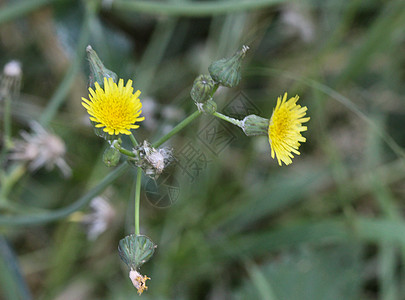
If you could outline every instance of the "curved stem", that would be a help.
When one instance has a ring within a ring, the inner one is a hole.
[[[7,226],[19,226],[26,225],[41,224],[57,220],[66,217],[72,213],[80,209],[87,204],[110,184],[119,177],[124,174],[129,167],[129,165],[125,162],[118,167],[113,171],[106,176],[102,181],[74,203],[66,207],[47,213],[31,215],[5,216],[0,215],[0,225]]]
[[[180,3],[176,2],[155,2],[144,0],[131,1],[125,0],[115,0],[112,7],[115,9],[125,11],[135,11],[138,13],[144,13],[156,15],[185,16],[202,17],[240,12],[250,10],[255,10],[276,5],[276,4],[285,3],[287,0],[257,0],[253,1],[249,0],[231,1],[221,1],[223,2],[211,1],[183,2]]]
[[[154,148],[158,148],[160,146],[174,135],[178,133],[180,131],[185,127],[199,116],[200,116],[202,112],[198,111],[198,110],[196,111],[181,122],[177,125],[168,133],[152,145]]]
[[[121,153],[129,157],[136,157],[136,155],[132,152],[126,149],[121,147],[118,143],[116,143],[113,145],[115,149],[116,149]]]
[[[140,205],[140,196],[141,184],[142,170],[139,166],[137,169],[136,187],[135,192],[135,213],[134,217],[135,227],[135,233],[136,235],[140,235],[140,223],[139,219]]]

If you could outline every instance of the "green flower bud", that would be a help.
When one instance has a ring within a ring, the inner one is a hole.
[[[256,115],[250,115],[248,116],[247,116],[243,119],[240,127],[243,129],[244,133],[248,136],[268,136],[269,120],[258,116]]]
[[[209,72],[212,78],[218,83],[224,86],[229,87],[233,87],[239,84],[241,78],[241,74],[240,70],[242,61],[249,47],[244,45],[241,50],[236,52],[232,57],[228,58],[224,58],[220,60],[213,62],[209,67]]]
[[[113,167],[117,165],[120,159],[121,155],[121,154],[117,149],[112,147],[108,147],[104,152],[103,156],[103,160],[104,164],[108,167]]]
[[[217,108],[217,104],[213,100],[209,100],[203,103],[197,103],[197,106],[199,110],[200,111],[207,114],[212,114],[216,112]]]
[[[199,75],[195,80],[192,88],[190,94],[192,99],[197,103],[202,103],[210,99],[212,95],[214,89],[215,83],[211,77],[210,75]]]
[[[99,58],[97,54],[92,48],[89,44],[86,49],[87,54],[90,66],[90,76],[89,81],[90,87],[94,88],[94,86],[95,82],[99,82],[98,83],[102,88],[104,84],[104,77],[108,78],[112,78],[114,82],[117,82],[118,78],[117,74],[106,68],[103,64]]]

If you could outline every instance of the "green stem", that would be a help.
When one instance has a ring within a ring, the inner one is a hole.
[[[219,85],[220,84],[216,83],[213,88],[211,94],[211,99],[219,87]]]
[[[235,119],[222,114],[218,112],[214,112],[213,115],[232,124],[242,128],[242,121],[240,120]]]
[[[48,213],[49,213],[49,210],[44,209],[40,208],[27,206],[26,204],[21,204],[11,201],[8,200],[3,203],[0,203],[0,209],[3,209],[9,212],[15,213],[17,214],[22,212],[23,211],[28,214]]]
[[[11,144],[11,99],[9,95],[5,97],[4,110],[4,120],[3,118],[4,124],[4,147],[7,151],[8,150]]]
[[[180,131],[185,127],[199,116],[200,116],[202,112],[198,111],[198,110],[196,111],[181,122],[176,126],[168,133],[152,145],[154,148],[158,148],[160,146],[174,135],[178,133]]]
[[[12,4],[7,5],[3,5],[0,11],[0,24],[11,21],[19,17],[21,17],[32,12],[37,9],[41,8],[43,6],[60,0],[38,0],[34,1],[30,0],[24,1],[16,1]]]
[[[132,132],[130,135],[130,137],[129,135],[131,141],[135,148],[136,147],[139,145],[139,144],[134,135],[133,134]]]
[[[140,194],[141,186],[142,170],[139,166],[137,169],[136,187],[135,192],[135,213],[134,217],[135,229],[135,233],[136,235],[140,235],[140,223],[139,219],[140,205]]]
[[[135,11],[138,13],[145,13],[155,15],[159,15],[203,17],[247,11],[248,10],[256,10],[287,2],[286,0],[257,0],[253,1],[249,0],[231,1],[223,1],[219,2],[215,1],[178,2],[175,1],[171,2],[164,2],[162,1],[156,2],[144,0],[131,1],[127,0],[115,0],[113,3],[113,9],[125,11]]]
[[[83,59],[85,55],[85,50],[88,43],[90,32],[90,26],[91,20],[94,16],[94,12],[87,8],[86,12],[80,32],[80,37],[76,49],[75,57],[58,88],[50,100],[47,106],[40,117],[39,121],[42,126],[46,127],[56,114],[58,110],[65,100],[68,93],[75,79],[76,75],[80,69]]]
[[[72,213],[80,209],[86,205],[96,196],[115,180],[126,172],[129,167],[129,165],[125,162],[118,167],[113,171],[106,176],[101,182],[80,198],[75,202],[68,206],[48,213],[29,215],[8,216],[0,215],[0,225],[7,226],[19,226],[26,225],[41,224],[57,220],[66,217]]]

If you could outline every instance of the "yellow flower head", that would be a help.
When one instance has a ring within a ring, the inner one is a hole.
[[[293,153],[299,155],[300,153],[298,150],[301,142],[305,142],[306,138],[301,135],[301,132],[306,131],[307,127],[301,125],[311,119],[309,117],[303,118],[306,114],[307,108],[296,104],[299,98],[298,95],[287,100],[287,93],[285,93],[283,98],[278,97],[276,108],[273,111],[273,113],[269,123],[268,132],[269,140],[271,148],[271,157],[274,158],[276,154],[280,167],[282,162],[288,165],[292,163]]]
[[[127,135],[131,134],[130,130],[140,127],[134,123],[143,121],[145,117],[140,117],[142,105],[138,97],[142,93],[138,90],[133,94],[132,80],[129,80],[124,88],[123,78],[119,80],[118,85],[114,82],[112,78],[104,78],[104,88],[101,88],[97,82],[95,84],[95,91],[91,88],[89,88],[89,100],[82,97],[82,104],[86,109],[90,116],[90,120],[96,123],[95,127],[101,128],[110,135],[126,134]]]

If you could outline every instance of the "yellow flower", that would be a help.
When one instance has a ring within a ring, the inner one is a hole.
[[[279,165],[282,166],[281,162],[287,165],[291,164],[293,156],[292,152],[299,156],[300,152],[298,150],[301,142],[305,142],[306,138],[301,135],[301,132],[306,131],[307,127],[301,125],[311,119],[308,117],[303,117],[306,115],[307,107],[302,107],[296,104],[299,98],[298,95],[287,100],[287,93],[285,93],[283,98],[278,97],[276,108],[273,111],[273,113],[269,123],[268,132],[269,140],[271,148],[271,157],[274,158],[276,154]]]
[[[125,134],[127,135],[131,134],[130,130],[140,127],[134,123],[143,121],[145,117],[140,117],[142,105],[138,97],[142,93],[138,90],[133,94],[132,80],[129,80],[124,88],[123,78],[119,80],[118,85],[114,82],[112,78],[104,78],[104,89],[100,87],[96,81],[95,86],[95,91],[91,88],[89,88],[89,100],[82,97],[82,104],[86,109],[90,116],[90,120],[96,123],[95,127],[99,128],[103,128],[103,131],[111,135]]]

